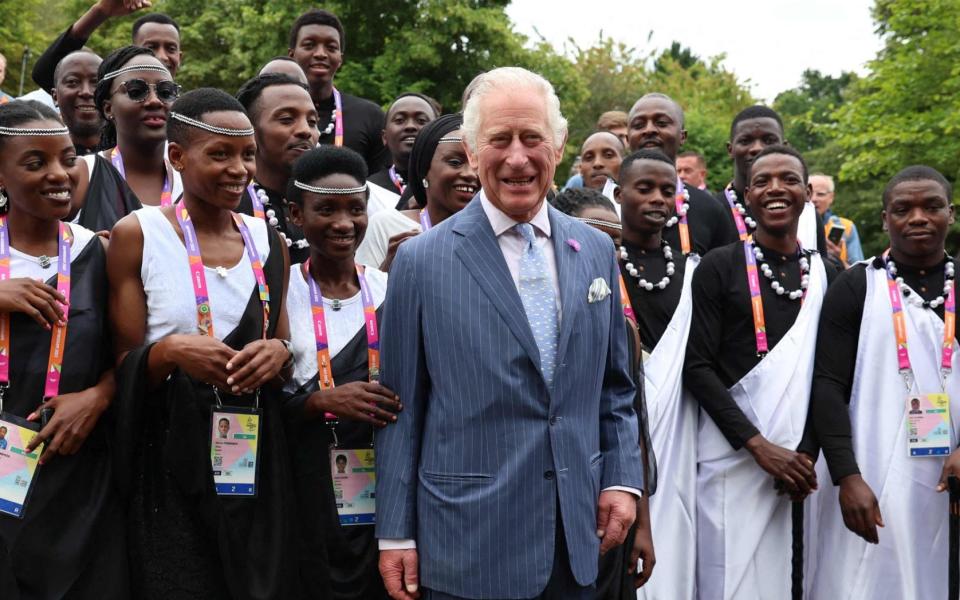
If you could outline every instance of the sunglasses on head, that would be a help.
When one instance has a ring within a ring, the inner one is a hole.
[[[180,86],[172,81],[163,81],[153,84],[149,83],[144,80],[139,78],[123,81],[115,92],[124,92],[130,100],[135,102],[142,103],[148,98],[151,88],[158,99],[165,104],[171,103],[178,98],[180,91]]]

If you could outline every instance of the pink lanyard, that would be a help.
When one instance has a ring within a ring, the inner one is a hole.
[[[391,164],[391,166],[388,170],[388,174],[392,182],[399,192],[402,195],[405,189],[404,184],[397,173],[395,166]]]
[[[419,215],[419,219],[421,227],[423,232],[425,232],[432,228],[432,223],[428,212],[426,208],[420,210]]]
[[[160,199],[160,206],[168,206],[172,204],[172,187],[171,166],[164,160],[165,172],[165,178]],[[125,171],[121,154],[118,147],[114,147],[111,153],[111,163],[125,181],[126,181]]]
[[[261,219],[266,220],[265,210],[263,204],[258,195],[252,182],[248,185],[247,190],[248,194],[251,199],[253,216]]]
[[[899,371],[904,375],[912,371],[911,364],[907,348],[907,332],[900,289],[895,279],[888,269],[886,269],[889,296],[891,304]],[[955,335],[956,319],[955,286],[951,283],[948,287],[947,297],[944,304],[944,334],[942,343],[940,371],[943,376],[952,371],[953,344]],[[885,264],[889,254],[889,249],[883,253],[883,257]],[[945,278],[945,284],[951,281]]]
[[[343,115],[342,98],[340,93],[334,86],[333,93],[336,114],[335,115],[335,137],[334,146],[341,147],[344,143],[344,134]]]
[[[725,189],[724,193],[735,222],[741,242],[749,238],[749,234],[743,216],[737,208],[737,200],[736,193],[731,184]]]
[[[181,203],[174,210],[183,235],[185,246],[187,250],[197,310],[197,324],[200,331],[209,336],[214,336],[212,315],[204,270],[199,245],[194,227],[185,205]],[[251,234],[246,224],[238,214],[231,213],[235,223],[241,234],[251,267],[258,286],[259,295],[263,309],[263,338],[266,339],[269,322],[269,291],[258,252]]]
[[[54,324],[52,328],[50,348],[45,381],[44,400],[58,395],[65,350],[71,288],[70,284],[72,233],[67,223],[59,223],[57,290],[65,297],[66,303],[59,305],[63,311],[63,324]],[[10,313],[0,313],[0,387],[7,388],[10,382]],[[0,217],[0,282],[11,279],[10,267],[11,263],[9,228],[6,215]]]
[[[750,293],[757,352],[758,357],[764,357],[769,351],[765,323],[765,319],[760,286],[759,275],[756,260],[754,255],[752,242],[748,239],[743,241],[743,245],[746,262],[746,271]],[[802,254],[802,246],[798,245],[798,253]],[[805,298],[806,291],[804,288],[801,304]]]

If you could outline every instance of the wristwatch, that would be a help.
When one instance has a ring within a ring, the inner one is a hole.
[[[277,338],[283,345],[289,354],[288,358],[282,366],[283,371],[292,367],[294,362],[294,355],[292,343],[289,340]]]

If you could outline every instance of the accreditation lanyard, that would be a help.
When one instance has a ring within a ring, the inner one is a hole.
[[[160,199],[160,206],[168,206],[172,204],[172,187],[171,166],[164,160],[165,172],[165,178]],[[114,147],[111,153],[111,163],[125,181],[126,181],[125,171],[121,154],[118,147]]]
[[[332,389],[335,385],[332,371],[322,292],[310,272],[309,259],[303,264],[304,276],[309,285],[313,327],[315,335],[319,387],[323,390]],[[368,378],[370,382],[378,382],[380,373],[380,352],[379,335],[374,301],[365,276],[364,267],[358,264],[355,266],[360,286],[368,348]],[[337,421],[337,416],[326,412],[325,417],[328,422]]]
[[[423,232],[425,232],[432,228],[432,223],[428,212],[426,208],[422,208],[419,213],[419,221]]]
[[[175,213],[183,234],[185,246],[188,254],[191,279],[195,295],[198,329],[206,335],[214,337],[213,321],[207,284],[199,246],[194,226],[185,205],[182,203],[175,207]],[[239,214],[231,213],[235,223],[241,235],[257,285],[263,311],[263,338],[266,339],[269,322],[269,292],[260,258],[250,231]]]
[[[405,187],[404,183],[399,176],[394,165],[391,165],[388,170],[388,174],[392,182],[397,189],[400,194],[403,194]]]
[[[737,199],[736,192],[730,184],[725,190],[724,193],[730,209],[741,241],[747,240],[750,236],[743,216],[737,208]]]
[[[59,222],[57,290],[67,301],[60,305],[63,312],[63,324],[54,324],[52,328],[50,348],[45,380],[44,400],[58,395],[65,349],[70,297],[70,253],[73,240],[72,233],[67,223]],[[6,390],[10,382],[10,313],[0,313],[0,387]],[[9,228],[6,216],[0,216],[0,282],[11,279],[11,261]],[[0,411],[2,411],[2,395],[0,395]]]
[[[252,182],[247,187],[247,193],[251,199],[253,216],[260,219],[266,220],[266,215],[263,203],[262,203]]]
[[[636,323],[637,319],[629,298],[626,285],[622,273],[619,274],[620,299],[623,312],[626,317]]]
[[[746,239],[743,244],[746,266],[746,271],[751,300],[757,355],[762,358],[769,352],[764,313],[758,269],[751,241]],[[804,288],[801,303],[805,298],[806,292]],[[798,252],[802,254],[802,246],[798,246]]]
[[[895,279],[887,268],[887,279],[889,296],[891,304],[899,371],[904,378],[908,388],[912,387],[909,380],[912,369],[907,346],[907,332],[900,289]],[[952,363],[953,347],[956,325],[956,310],[955,287],[945,276],[945,284],[949,283],[946,299],[944,305],[944,332],[941,350],[940,372],[942,380],[952,371]],[[882,254],[885,262],[890,253],[889,249]]]
[[[678,176],[677,180],[675,200],[675,208],[678,219],[679,234],[680,238],[682,253],[685,255],[691,253],[691,244],[688,221],[686,213],[689,208],[689,197],[683,182]],[[687,209],[683,208],[685,203],[687,204]]]
[[[333,94],[335,109],[335,136],[334,145],[339,147],[343,146],[344,142],[343,108],[342,103],[342,97],[339,91],[334,86],[333,90]]]

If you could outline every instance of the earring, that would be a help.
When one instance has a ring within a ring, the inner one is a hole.
[[[8,198],[5,194],[3,189],[1,187],[0,190],[0,208],[4,208],[7,204],[8,202]]]
[[[428,187],[429,189],[429,183],[427,179],[425,178],[423,178],[421,183],[422,183],[423,188],[427,189]]]

